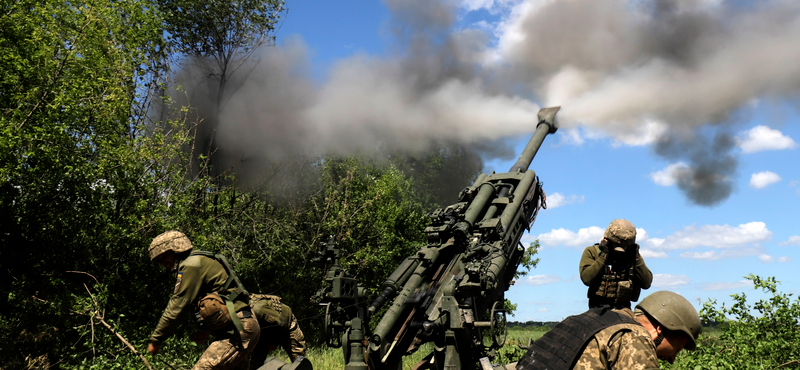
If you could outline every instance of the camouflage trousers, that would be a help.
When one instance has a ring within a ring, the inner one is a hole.
[[[244,318],[240,311],[237,315],[241,322],[244,330],[239,332],[238,336],[234,335],[228,338],[219,340],[212,342],[191,370],[232,370],[247,369],[249,364],[251,355],[259,340],[261,331],[259,324],[255,316]]]
[[[268,355],[280,345],[293,363],[300,355],[306,357],[306,349],[304,335],[294,315],[292,317],[288,332],[283,328],[277,327],[263,328],[264,340],[260,341],[253,352],[250,370],[256,369],[262,365],[267,358]]]
[[[298,324],[296,317],[292,314],[292,321],[290,325],[289,334],[289,343],[286,343],[283,347],[286,352],[290,355],[292,361],[294,361],[297,357],[301,356],[306,356],[305,350],[306,348],[305,344],[304,335]]]

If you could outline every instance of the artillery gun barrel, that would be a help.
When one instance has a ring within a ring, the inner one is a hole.
[[[537,113],[538,123],[536,129],[533,135],[515,164],[511,168],[508,172],[522,172],[528,169],[532,161],[544,140],[547,134],[556,132],[558,128],[555,120],[555,116],[561,106],[555,107],[543,108]]]
[[[396,366],[403,355],[416,349],[422,342],[434,340],[448,349],[435,353],[438,368],[458,368],[477,358],[478,353],[485,354],[482,346],[476,346],[474,340],[483,336],[471,324],[486,321],[484,312],[500,302],[523,253],[518,247],[521,236],[534,220],[544,193],[534,171],[528,169],[547,135],[558,131],[555,116],[561,107],[542,108],[537,114],[538,120],[534,133],[516,162],[507,173],[482,174],[459,197],[460,202],[444,209],[438,209],[431,214],[432,222],[426,230],[428,234],[428,244],[403,262],[383,284],[383,291],[368,309],[369,316],[377,313],[384,303],[394,299],[368,338],[367,350],[372,368],[382,369]]]

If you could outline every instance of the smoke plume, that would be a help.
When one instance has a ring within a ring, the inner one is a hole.
[[[463,1],[385,0],[393,15],[389,25],[394,35],[394,52],[387,56],[355,55],[335,63],[322,83],[311,80],[307,47],[299,37],[286,40],[280,47],[262,49],[258,65],[236,76],[237,86],[220,111],[217,138],[227,157],[277,160],[305,155],[372,153],[378,146],[411,153],[425,150],[436,142],[452,142],[487,147],[485,143],[532,131],[539,106],[562,105],[559,117],[563,130],[574,135],[603,135],[631,145],[653,144],[654,152],[668,159],[690,162],[678,184],[692,202],[701,205],[715,205],[729,196],[737,163],[728,134],[735,116],[757,101],[787,100],[800,91],[800,4],[794,1],[774,0],[745,5],[723,0],[587,0]],[[502,16],[492,29],[459,25],[459,17],[465,10],[483,7]],[[711,141],[695,133],[705,127],[720,131]],[[484,155],[510,154],[504,149]]]

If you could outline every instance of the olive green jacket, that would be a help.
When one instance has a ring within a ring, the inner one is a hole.
[[[602,280],[603,270],[606,264],[606,258],[600,256],[599,245],[595,244],[586,248],[580,260],[579,269],[581,279],[584,284],[589,287],[587,294],[587,298],[593,298],[595,293],[598,289]],[[652,273],[645,263],[640,253],[637,251],[635,260],[633,285],[634,291],[634,296],[638,297],[641,289],[648,289],[651,285],[653,277]]]
[[[224,286],[229,276],[223,265],[215,259],[199,255],[191,255],[178,263],[177,276],[174,292],[155,329],[150,338],[150,342],[156,345],[160,345],[174,333],[187,314],[196,310],[199,299],[213,292],[220,292]],[[247,297],[234,301],[234,307],[237,312],[248,306]]]

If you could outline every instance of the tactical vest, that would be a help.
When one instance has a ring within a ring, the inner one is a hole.
[[[239,332],[244,330],[243,326],[236,314],[233,301],[240,300],[247,303],[249,294],[230,265],[226,257],[221,254],[216,254],[206,251],[192,251],[190,256],[198,255],[207,257],[215,260],[221,264],[228,274],[228,278],[220,291],[213,293],[201,298],[201,302],[207,302],[215,300],[213,295],[218,295],[224,303],[227,312],[218,311],[218,314],[223,314],[228,315],[235,328]],[[231,287],[232,283],[236,283],[236,287]]]
[[[535,341],[526,353],[518,362],[516,368],[518,370],[568,370],[572,369],[588,343],[600,331],[611,326],[623,323],[636,323],[638,322],[626,315],[611,310],[607,308],[593,308],[581,314],[570,316],[558,324],[539,339]]]
[[[635,258],[631,261],[607,261],[607,264],[601,273],[601,277],[592,282],[587,295],[590,300],[590,306],[597,306],[601,304],[606,304],[617,307],[630,307],[630,302],[638,300],[641,290],[636,286],[634,286],[635,270]],[[596,243],[595,248],[599,247]]]

